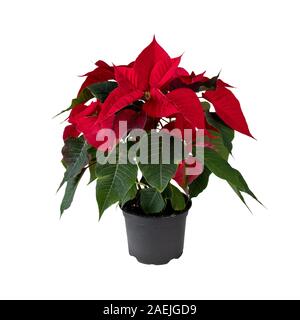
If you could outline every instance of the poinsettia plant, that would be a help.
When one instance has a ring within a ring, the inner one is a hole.
[[[232,143],[235,131],[252,137],[238,100],[231,91],[232,87],[221,80],[218,75],[211,78],[207,77],[204,72],[200,74],[190,73],[180,66],[181,56],[173,58],[154,39],[140,54],[135,61],[127,65],[111,66],[102,61],[98,61],[94,70],[84,75],[86,78],[69,108],[60,113],[69,112],[63,135],[64,145],[62,150],[65,173],[60,187],[66,184],[65,192],[61,205],[61,214],[70,207],[78,184],[86,170],[90,175],[90,182],[96,181],[96,195],[100,217],[107,208],[116,202],[123,206],[129,204],[139,209],[141,213],[162,215],[168,212],[180,212],[186,208],[191,198],[198,196],[208,185],[209,177],[212,173],[226,181],[244,203],[243,192],[248,194],[257,200],[239,171],[233,168],[228,162],[228,158],[232,151]],[[167,130],[174,139],[181,141],[186,155],[180,159],[173,155],[172,159],[168,164],[162,161],[163,152],[159,143],[160,155],[155,163],[143,163],[136,157],[126,162],[120,161],[125,153],[128,160],[128,150],[138,144],[140,148],[149,133],[159,134]],[[146,133],[138,139],[132,139],[132,133],[138,129]],[[111,154],[115,155],[115,162],[99,162],[99,156],[108,159]],[[189,139],[185,140],[181,134],[186,130],[190,131]],[[195,157],[195,149],[202,150],[202,157]],[[196,137],[200,133],[202,139],[200,144]],[[115,133],[112,140],[107,132]],[[127,152],[112,152],[121,149]],[[119,123],[126,123],[125,129]],[[105,140],[101,132],[105,132]]]

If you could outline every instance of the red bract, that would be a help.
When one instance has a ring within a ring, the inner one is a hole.
[[[94,146],[94,140],[96,140],[97,131],[100,129],[95,130],[95,124],[99,113],[101,109],[101,104],[98,100],[88,105],[82,104],[75,107],[71,112],[68,120],[71,125],[66,127],[64,134],[64,139],[67,139],[69,137],[75,137],[76,132],[78,137],[80,133],[83,133],[86,139],[90,144]]]
[[[68,119],[71,124],[65,128],[64,135],[63,134],[64,140],[70,137],[78,137],[82,133],[89,144],[96,148],[101,148],[105,141],[97,140],[97,135],[100,129],[111,129],[115,133],[117,140],[109,147],[111,148],[130,130],[137,128],[144,128],[146,121],[146,116],[144,112],[138,112],[128,109],[123,110],[116,115],[108,118],[100,124],[96,121],[103,105],[98,100],[87,105],[82,103],[72,110]],[[127,131],[125,132],[119,130],[119,125],[121,121],[126,122],[127,126]]]
[[[201,73],[202,74],[196,75],[193,71],[190,75],[185,69],[181,68],[178,68],[177,72],[176,70],[176,75],[172,80],[169,85],[169,89],[172,90],[179,88],[188,88],[196,92],[200,90],[199,89],[200,85],[205,84],[205,82],[209,80],[209,78],[205,76],[204,77],[205,72]]]
[[[183,189],[186,189],[188,185],[190,185],[203,171],[203,165],[199,160],[194,157],[189,157],[187,162],[186,160],[185,160],[181,162],[178,166],[176,173],[173,178]],[[191,174],[191,173],[187,174],[187,169],[194,171],[195,172]]]
[[[152,42],[147,48],[143,50],[134,63],[133,67],[115,67],[115,78],[118,83],[119,87],[113,91],[105,102],[101,113],[99,117],[99,122],[104,120],[136,100],[142,99],[145,103],[143,109],[147,115],[154,118],[169,117],[180,114],[195,128],[204,128],[204,116],[201,104],[195,92],[187,88],[181,88],[168,92],[163,91],[166,85],[174,76],[178,71],[178,67],[181,57],[171,59],[162,47],[158,44],[154,38]]]
[[[70,125],[65,128],[63,136],[64,140],[68,139],[70,137],[78,137],[82,132],[90,130],[94,123],[92,122],[94,118],[90,116],[94,113],[95,114],[97,108],[97,112],[99,112],[100,106],[99,102],[92,102],[89,106],[82,104],[81,104],[75,107],[77,108],[72,109],[70,114],[68,120],[71,125]]]
[[[66,126],[63,133],[63,139],[64,141],[71,137],[74,138],[78,137],[80,134],[81,133],[77,130],[76,126],[71,124],[71,125]]]
[[[227,88],[233,88],[232,86],[226,83],[217,77],[211,78],[206,77],[204,72],[198,75],[193,72],[189,75],[187,75],[182,71],[174,78],[170,84],[170,89],[183,88],[188,88],[197,92],[200,91],[206,91],[202,97],[212,103],[218,115],[227,125],[233,129],[251,137],[253,137],[249,130],[247,123],[241,109],[239,102],[232,92]]]
[[[233,129],[251,137],[253,137],[249,130],[247,123],[241,109],[240,104],[238,100],[230,90],[226,88],[228,85],[222,81],[218,80],[217,83],[216,89],[211,91],[207,91],[202,95],[205,99],[212,103],[216,111],[219,116],[227,125]]]
[[[82,76],[83,77],[87,77],[85,81],[83,83],[79,91],[79,93],[84,89],[89,86],[95,83],[105,82],[106,81],[111,80],[115,80],[114,67],[109,65],[105,62],[101,60],[99,60],[94,64],[98,67],[94,69],[95,70],[89,72]],[[127,65],[129,67],[133,65],[133,61],[131,63]]]
[[[99,82],[103,82],[105,81],[114,79],[114,68],[103,61],[100,60],[94,64],[98,67],[96,69],[83,75],[87,77],[85,81],[83,83],[79,91],[79,93],[85,88],[92,84]]]

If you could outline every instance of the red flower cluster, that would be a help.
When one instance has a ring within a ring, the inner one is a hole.
[[[98,131],[103,128],[109,128],[117,131],[119,120],[127,121],[129,130],[136,128],[150,129],[156,127],[160,118],[172,118],[176,120],[171,123],[172,128],[206,129],[210,127],[206,121],[203,107],[200,101],[207,100],[213,105],[217,114],[228,127],[252,137],[238,101],[230,90],[230,86],[216,77],[209,79],[204,73],[197,75],[193,73],[189,74],[185,69],[179,67],[181,57],[171,58],[167,53],[157,42],[155,37],[150,45],[143,50],[135,61],[126,66],[110,66],[101,60],[96,63],[97,68],[85,75],[87,77],[80,89],[79,94],[86,88],[93,84],[108,81],[115,81],[118,85],[108,96],[102,104],[99,100],[86,104],[80,104],[73,108],[68,119],[70,124],[64,131],[64,139],[71,137],[76,137],[82,133],[89,144],[97,148],[102,144],[95,139]],[[180,165],[177,173],[178,181],[182,178],[180,172],[184,166]],[[204,92],[200,97],[196,92]]]

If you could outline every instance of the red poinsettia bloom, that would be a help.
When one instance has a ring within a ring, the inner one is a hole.
[[[201,97],[212,103],[218,116],[231,128],[252,137],[238,101],[229,89],[229,85],[216,77],[214,82],[203,73],[196,75],[193,71],[190,75],[185,69],[178,66],[182,57],[171,58],[167,53],[157,42],[154,38],[150,45],[144,49],[135,61],[126,66],[110,66],[100,59],[96,64],[97,68],[86,74],[87,78],[82,85],[79,92],[93,83],[103,82],[109,80],[114,80],[118,83],[118,87],[110,93],[104,104],[93,102],[89,106],[83,105],[76,106],[72,111],[69,118],[71,125],[67,126],[64,132],[64,139],[71,137],[77,137],[80,133],[84,134],[89,143],[95,147],[102,144],[96,140],[98,131],[103,128],[109,128],[117,131],[116,125],[121,119],[129,123],[128,128],[135,128],[133,121],[137,122],[137,127],[156,127],[158,120],[163,117],[175,117],[176,121],[171,123],[168,127],[180,129],[181,133],[185,129],[193,129],[193,139],[195,138],[196,128],[204,128],[205,134],[210,135],[205,128],[209,128],[204,116],[203,110],[199,98],[196,94],[201,88],[208,88]],[[138,112],[125,108],[137,100],[142,100],[144,103],[141,108],[144,112]]]
[[[95,83],[105,82],[106,81],[111,80],[115,80],[114,67],[109,65],[105,62],[101,60],[99,60],[94,64],[98,67],[93,70],[81,76],[86,78],[81,87],[79,91],[79,93],[85,88]],[[131,62],[131,63],[126,66],[130,67],[133,65],[133,62]]]
[[[80,134],[80,133],[76,128],[76,126],[75,126],[71,124],[71,125],[66,126],[63,133],[63,139],[64,141],[71,137],[75,138],[79,136]]]
[[[230,88],[234,88],[217,77],[211,78],[206,77],[204,72],[198,75],[193,72],[189,75],[185,69],[181,69],[177,76],[173,79],[169,85],[170,89],[183,88],[189,88],[197,92],[207,90],[203,93],[202,97],[213,104],[215,110],[218,115],[227,125],[233,129],[251,137],[253,137],[249,130],[248,126],[242,111],[239,101],[229,89]]]
[[[100,113],[98,121],[101,122],[133,102],[140,99],[144,100],[143,110],[149,116],[154,118],[169,117],[181,114],[187,122],[188,122],[195,128],[204,128],[204,116],[200,101],[195,92],[188,88],[179,88],[169,92],[165,90],[166,86],[178,71],[178,67],[181,57],[171,59],[164,49],[158,44],[154,38],[151,44],[143,50],[134,63],[132,67],[119,66],[114,68],[115,78],[118,83],[118,87],[111,93],[105,102],[101,113]]]
[[[202,97],[212,103],[218,116],[230,127],[233,129],[251,137],[253,137],[249,130],[248,125],[244,116],[239,102],[232,92],[228,89],[229,85],[218,79],[215,90],[209,90],[204,93]]]
[[[81,87],[79,91],[79,93],[85,88],[92,84],[99,82],[103,82],[108,80],[112,80],[115,78],[114,75],[114,67],[110,66],[105,62],[101,60],[99,60],[94,64],[98,67],[94,69],[94,70],[87,73],[82,76],[86,78]]]
[[[188,160],[185,160],[181,162],[178,166],[177,170],[173,178],[183,189],[186,189],[188,185],[190,185],[203,171],[204,167],[203,165],[197,158],[193,157],[189,157]],[[187,170],[191,170],[188,173]]]
[[[68,121],[72,124],[66,127],[63,136],[65,140],[71,137],[78,137],[82,133],[88,143],[96,148],[110,149],[130,130],[137,128],[144,128],[146,121],[146,116],[143,111],[139,112],[129,109],[125,109],[115,115],[108,118],[100,124],[97,121],[98,117],[101,112],[102,106],[101,102],[97,100],[90,103],[89,105],[81,104],[72,109]],[[97,139],[97,135],[100,129],[111,129],[115,134],[116,140],[110,141],[113,143],[109,145],[104,141]],[[126,132],[120,132],[119,124],[122,120],[127,123]]]
[[[66,127],[64,133],[64,140],[70,137],[76,137],[83,133],[88,141],[90,140],[91,130],[94,126],[98,115],[101,109],[101,105],[100,101],[92,101],[89,105],[83,104],[78,105],[71,110],[68,120],[71,125]]]

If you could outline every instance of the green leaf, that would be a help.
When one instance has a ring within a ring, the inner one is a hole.
[[[147,144],[148,142],[148,164],[138,163],[143,175],[149,185],[155,188],[161,192],[164,190],[174,175],[177,169],[178,164],[182,159],[182,153],[178,150],[174,150],[174,143],[179,143],[179,140],[173,137],[172,136],[170,140],[170,135],[163,132],[157,133],[152,132],[150,140],[150,135],[146,135],[142,137],[140,141],[140,145]],[[165,163],[164,158],[167,155],[169,155],[169,163]],[[157,163],[152,163],[151,159],[153,156],[157,158]],[[162,139],[158,139],[161,135]]]
[[[162,197],[166,200],[170,199],[169,200],[173,197],[172,196],[171,183],[169,183],[165,189],[164,189],[162,193]]]
[[[220,73],[219,71],[219,74],[213,77],[202,83],[200,87],[199,86],[199,91],[215,90],[217,85],[217,81],[219,77]]]
[[[165,204],[164,200],[162,196],[158,191],[153,188],[149,188],[141,190],[140,195],[140,203],[142,208],[144,212],[148,214],[161,212],[164,208]]]
[[[213,145],[213,149],[219,153],[223,159],[228,160],[229,154],[230,153],[228,149],[225,147],[221,133],[212,130],[208,130],[209,132],[213,137],[214,138],[208,138],[208,142],[212,144]]]
[[[91,146],[88,150],[89,158],[90,162],[93,161],[91,162],[95,162],[97,157],[97,150],[96,148]]]
[[[109,81],[105,82],[102,82],[93,84],[88,87],[83,89],[78,95],[77,97],[73,99],[70,106],[54,116],[54,118],[72,109],[78,105],[86,102],[95,97],[101,101],[103,103],[111,91],[115,89],[118,86],[116,81]]]
[[[208,184],[210,173],[211,175],[211,171],[205,166],[203,171],[200,176],[197,177],[189,186],[189,191],[190,197],[196,197],[202,192],[205,190]]]
[[[201,101],[201,103],[202,107],[205,112],[208,112],[210,108],[210,103],[206,101]]]
[[[208,123],[219,131],[225,147],[228,151],[230,154],[232,150],[232,141],[234,137],[234,130],[228,127],[218,116],[215,112],[206,112],[206,119]],[[211,133],[214,135],[215,133],[216,132]],[[213,138],[212,141],[213,143]]]
[[[59,187],[59,190],[63,184],[72,178],[76,177],[88,163],[88,153],[87,151],[89,147],[85,141],[83,136],[77,138],[70,138],[65,141],[65,144],[62,150],[63,158],[62,162],[67,168],[65,172],[64,177]]]
[[[231,185],[235,187],[238,191],[247,193],[259,202],[260,202],[249,188],[246,182],[243,177],[239,171],[231,167],[229,163],[225,160],[215,151],[209,148],[205,148],[205,166],[207,166],[210,171],[220,178],[225,180]]]
[[[143,175],[149,184],[150,185],[158,190],[162,192],[170,181],[174,175],[177,169],[177,165],[175,164],[151,164],[143,165],[145,164],[140,164],[139,166],[143,174]]]
[[[93,95],[95,97],[103,103],[111,91],[113,91],[118,85],[116,81],[105,81],[107,82],[102,82],[93,84],[88,87],[90,91]]]
[[[96,174],[98,178],[96,188],[96,194],[99,212],[99,219],[105,210],[113,204],[124,199],[129,190],[135,183],[137,175],[137,166],[128,162],[127,164],[122,164],[124,160],[122,157],[126,155],[117,152],[117,160],[115,164],[105,163],[107,164],[101,164],[97,163],[96,168]]]
[[[96,172],[96,163],[89,166],[90,178],[88,185],[89,184],[91,183],[97,179]]]
[[[61,203],[60,209],[61,215],[62,215],[64,211],[70,207],[72,202],[79,182],[85,170],[81,170],[83,171],[78,175],[75,177],[70,179],[67,183],[64,196]]]
[[[240,199],[248,209],[251,213],[252,213],[252,212],[246,202],[242,194],[238,189],[238,188],[233,185],[230,182],[229,184]]]
[[[172,208],[177,211],[181,211],[185,209],[186,205],[186,201],[185,197],[181,191],[176,187],[174,185],[170,184],[171,192],[172,192],[171,201]]]
[[[70,110],[76,106],[80,104],[84,103],[88,101],[94,97],[90,90],[87,88],[85,88],[79,93],[77,97],[73,99],[70,106],[54,116],[55,117],[56,117],[64,113],[65,112]]]
[[[121,205],[122,208],[125,204],[127,202],[135,198],[137,193],[137,188],[135,184],[129,189],[129,190],[126,194],[122,200],[120,205]]]

